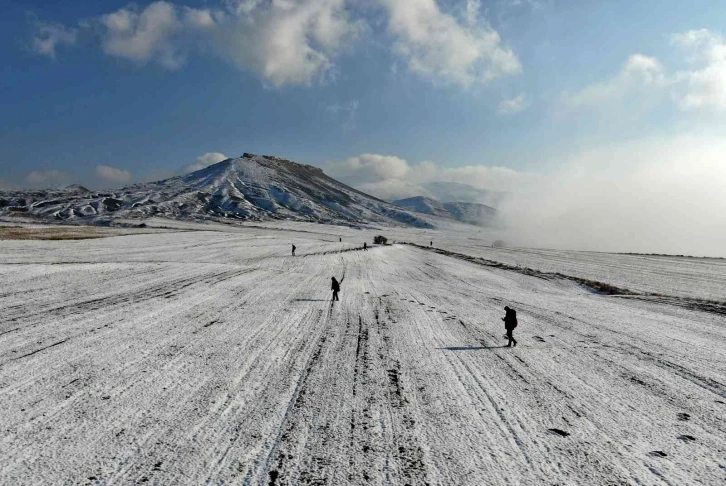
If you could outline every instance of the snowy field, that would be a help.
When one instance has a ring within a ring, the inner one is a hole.
[[[510,265],[530,268],[544,272],[557,273],[608,283],[615,286],[643,293],[652,293],[670,296],[726,301],[726,258],[697,258],[676,256],[620,254],[598,252],[521,248],[492,248],[491,244],[504,236],[496,229],[475,227],[441,220],[436,222],[444,231],[405,228],[365,229],[337,229],[345,238],[355,240],[372,239],[375,234],[383,233],[393,240],[410,242],[426,246],[432,241],[436,248],[491,260]],[[260,224],[265,226],[308,231],[313,233],[329,231],[321,224],[268,222]]]
[[[726,259],[681,257],[676,256],[615,254],[609,253],[517,248],[493,248],[480,245],[478,241],[454,241],[447,249],[465,254],[484,258],[512,265],[527,267],[546,272],[557,272],[587,279],[606,282],[612,285],[644,293],[656,293],[673,296],[697,298],[726,301]]]
[[[0,439],[0,483],[5,484],[425,484],[438,485],[573,484],[709,485],[726,483],[726,319],[721,315],[650,302],[596,294],[570,281],[538,278],[483,266],[403,244],[357,250],[373,231],[289,224],[283,229],[254,228],[176,231],[75,241],[0,241],[0,406],[3,430]],[[656,259],[638,259],[638,275],[630,276],[614,254],[609,261],[616,270],[564,254],[558,264],[599,273],[648,282],[648,272],[666,282],[686,267]],[[392,239],[434,243],[497,260],[492,251],[432,232],[391,230]],[[517,348],[504,348],[503,305],[518,310]],[[702,272],[703,288],[717,288],[725,275],[712,267]],[[343,279],[341,300],[331,305],[330,276]],[[297,257],[290,257],[290,243],[297,245]]]

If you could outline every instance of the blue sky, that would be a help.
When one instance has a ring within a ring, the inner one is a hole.
[[[719,1],[644,0],[640,1],[478,0],[247,0],[193,1],[182,3],[4,1],[0,21],[2,72],[0,83],[0,179],[5,186],[35,186],[73,182],[109,186],[172,175],[207,152],[235,156],[245,152],[274,154],[321,166],[353,183],[366,179],[370,192],[393,196],[370,182],[372,178],[392,189],[391,173],[403,183],[420,182],[422,172],[431,180],[456,180],[487,188],[509,190],[532,179],[529,175],[558,172],[563,162],[617,144],[641,144],[645,152],[662,137],[718,137],[725,127],[726,87],[718,89],[718,82],[726,79],[726,49],[721,26],[726,25],[726,7]],[[604,168],[601,161],[581,164],[587,174]],[[408,185],[400,195],[416,190]]]

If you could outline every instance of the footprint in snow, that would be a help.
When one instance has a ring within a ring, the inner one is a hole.
[[[546,342],[545,339],[539,336],[533,336],[533,340],[534,339],[540,342]]]
[[[570,435],[571,434],[567,432],[560,429],[555,428],[551,428],[547,430],[550,434],[557,435],[562,437],[566,437]]]
[[[667,457],[667,455],[665,452],[661,451],[652,451],[648,453],[649,456],[656,457]]]
[[[687,413],[678,413],[677,415],[677,419],[680,421],[686,421],[690,420],[690,415]]]
[[[681,435],[677,437],[678,439],[688,443],[688,442],[692,442],[696,441],[695,437],[688,435]]]

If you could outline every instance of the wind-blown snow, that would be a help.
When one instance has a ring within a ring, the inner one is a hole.
[[[290,224],[287,231],[258,228],[134,235],[83,241],[0,241],[0,407],[3,411],[3,434],[0,443],[0,482],[7,484],[45,483],[268,484],[721,484],[726,474],[723,452],[726,447],[726,327],[723,316],[654,303],[595,294],[567,280],[538,278],[486,267],[403,244],[356,251],[362,242],[351,229]],[[518,310],[517,348],[503,348],[503,305]],[[343,278],[340,302],[330,305],[330,276]],[[296,244],[298,257],[290,257],[290,244]]]

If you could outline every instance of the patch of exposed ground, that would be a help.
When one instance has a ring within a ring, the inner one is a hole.
[[[33,225],[29,226],[0,226],[0,240],[77,240],[101,238],[131,234],[137,234],[144,231],[132,229],[113,228],[90,226],[44,226]]]

